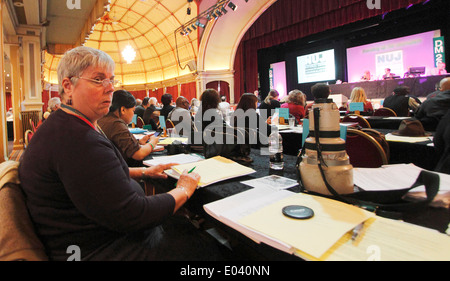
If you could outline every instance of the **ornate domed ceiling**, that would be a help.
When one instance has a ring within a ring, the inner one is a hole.
[[[116,68],[115,72],[117,79],[121,81],[123,85],[132,85],[149,84],[175,78],[191,73],[190,69],[186,67],[187,63],[197,58],[198,46],[198,32],[194,31],[185,36],[175,33],[176,29],[197,16],[197,7],[195,3],[184,0],[111,0],[109,7],[87,35],[84,45],[102,50],[108,53],[116,63]],[[60,55],[53,55],[46,52],[45,57],[44,75],[47,82],[57,84],[56,69],[60,59]],[[129,63],[125,60],[122,54],[127,45],[131,46],[135,53],[135,58]]]

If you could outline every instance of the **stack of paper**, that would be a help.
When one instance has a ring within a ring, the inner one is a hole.
[[[280,250],[293,254],[300,254],[303,258],[314,257],[313,259],[319,259],[339,240],[347,233],[366,220],[374,216],[373,214],[356,207],[325,198],[303,194],[298,194],[284,190],[279,191],[266,187],[258,187],[206,205],[203,209],[210,215],[247,236],[258,243],[262,242]],[[286,217],[282,213],[282,209],[290,205],[301,205],[311,208],[314,212],[314,216],[306,220],[298,220]]]
[[[256,171],[248,167],[244,166],[229,159],[219,156],[215,157],[193,163],[189,163],[175,166],[170,170],[165,171],[170,177],[178,178],[185,170],[190,171],[194,168],[194,172],[198,173],[201,177],[199,184],[199,187],[203,187],[220,181],[250,174],[256,172]]]

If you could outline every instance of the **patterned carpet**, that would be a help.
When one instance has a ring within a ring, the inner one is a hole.
[[[18,161],[20,160],[20,158],[22,155],[24,151],[25,150],[13,150],[9,157],[9,160]]]

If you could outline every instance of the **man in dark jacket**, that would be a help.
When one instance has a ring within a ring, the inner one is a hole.
[[[408,96],[410,92],[409,88],[405,86],[400,86],[395,88],[392,95],[386,98],[383,103],[383,107],[389,108],[396,112],[397,116],[402,117],[409,116],[409,112],[411,109],[414,113],[419,107],[419,105],[414,98]]]
[[[442,91],[435,96],[423,102],[418,111],[415,117],[420,120],[424,126],[425,130],[431,131],[435,131],[439,122],[442,118],[447,112],[450,107],[450,78],[447,77],[441,80],[440,85],[440,90]]]

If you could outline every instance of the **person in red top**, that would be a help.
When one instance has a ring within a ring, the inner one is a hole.
[[[302,91],[296,89],[289,92],[288,98],[287,102],[281,105],[281,108],[288,108],[289,110],[289,114],[294,116],[296,118],[296,122],[299,123],[301,122],[301,119],[303,119],[305,115],[305,109],[306,97]]]

